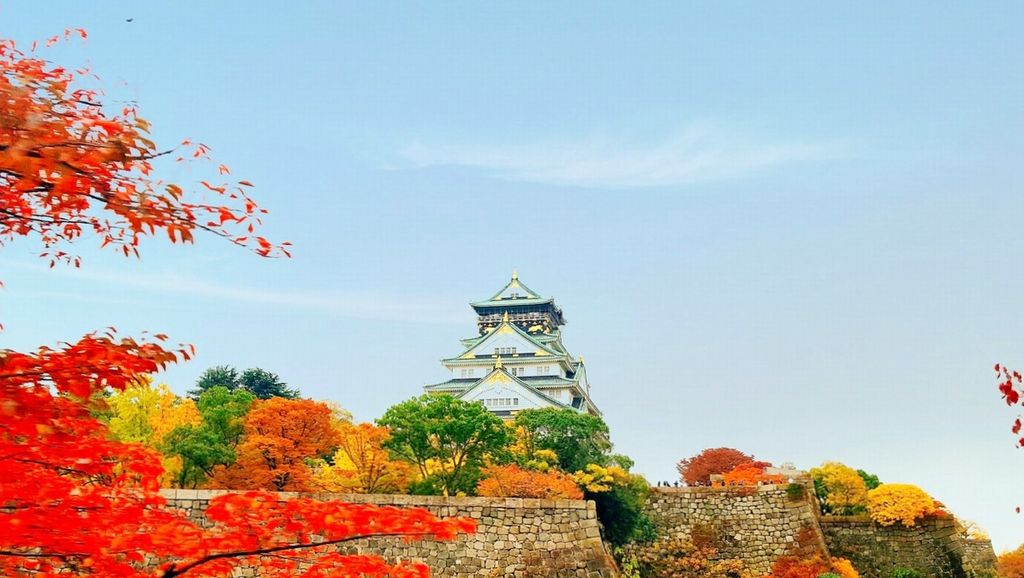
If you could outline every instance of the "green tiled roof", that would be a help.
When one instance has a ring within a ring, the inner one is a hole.
[[[468,379],[453,379],[435,384],[426,385],[424,389],[428,391],[447,391],[468,389],[483,378],[470,378]]]
[[[488,299],[481,301],[471,303],[472,307],[476,308],[499,307],[518,306],[539,305],[553,302],[553,298],[545,298],[522,283],[518,278],[517,274],[513,273],[511,280],[499,291]],[[514,299],[508,295],[515,292],[520,295]]]
[[[577,384],[577,380],[570,378],[566,378],[558,376],[516,376],[522,381],[534,387],[568,387]]]
[[[516,299],[511,299],[489,300],[471,303],[472,308],[506,308],[514,306],[523,306],[548,304],[553,302],[553,298],[518,298]]]

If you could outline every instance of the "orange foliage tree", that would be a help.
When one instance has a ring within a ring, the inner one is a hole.
[[[332,427],[333,411],[327,404],[303,399],[296,400],[276,397],[265,400],[257,400],[246,417],[243,440],[237,449],[238,457],[234,464],[218,467],[208,486],[215,488],[238,489],[260,489],[278,491],[313,491],[312,472],[305,462],[327,454],[337,446],[339,439],[337,431]]]
[[[766,468],[771,467],[771,463],[760,461],[752,461],[739,464],[734,468],[723,475],[722,484],[726,486],[754,486],[764,484],[781,484],[784,480],[783,476],[779,475],[765,474]]]
[[[426,576],[428,568],[415,562],[391,565],[373,556],[346,556],[328,550],[331,545],[373,535],[431,536],[446,539],[473,528],[471,519],[439,520],[428,512],[305,500],[281,500],[274,494],[223,495],[211,501],[207,514],[211,527],[200,527],[168,504],[158,491],[162,468],[157,453],[143,445],[113,441],[106,427],[90,414],[91,400],[109,390],[122,390],[138,380],[192,354],[191,347],[164,348],[162,334],[145,340],[120,337],[112,330],[30,353],[0,350],[0,534],[0,575],[189,576],[229,575],[240,563],[259,565],[263,576],[295,576],[300,559],[308,575]],[[241,180],[234,186],[203,184],[216,201],[200,203],[181,187],[151,178],[152,161],[163,152],[145,137],[148,125],[131,106],[112,114],[98,101],[99,92],[79,86],[88,71],[71,71],[19,50],[12,41],[0,39],[0,244],[22,236],[38,239],[51,262],[79,262],[61,247],[89,233],[129,254],[136,254],[140,237],[163,231],[172,242],[189,242],[195,229],[208,231],[268,256],[284,249],[251,234],[262,211],[241,189],[249,184]],[[188,157],[205,159],[208,148],[198,144]]]
[[[1024,544],[1016,549],[1011,551],[1005,552],[999,555],[997,564],[998,576],[1005,578],[1024,578]]]
[[[393,493],[406,491],[411,475],[411,466],[405,462],[391,459],[389,453],[382,445],[390,436],[387,428],[367,423],[353,424],[344,420],[333,425],[338,434],[338,448],[333,457],[333,464],[324,464],[315,470],[315,483],[319,489],[336,492],[377,493]]]
[[[723,474],[732,470],[741,464],[754,461],[752,456],[743,453],[738,450],[730,448],[709,448],[694,456],[680,461],[677,466],[681,479],[689,485],[710,485],[712,475]]]
[[[503,466],[489,466],[482,471],[484,478],[478,483],[477,492],[480,496],[502,497],[583,499],[583,492],[571,477],[560,471],[541,472],[519,468],[516,464]]]

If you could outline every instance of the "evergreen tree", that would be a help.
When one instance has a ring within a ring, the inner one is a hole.
[[[195,385],[195,389],[189,391],[188,395],[197,401],[201,394],[211,388],[219,386],[225,388],[229,391],[233,391],[241,385],[240,377],[236,369],[226,365],[222,365],[209,368],[203,372],[197,380]]]
[[[201,374],[196,383],[196,387],[189,392],[189,396],[196,400],[204,392],[214,387],[225,387],[228,391],[243,390],[250,392],[258,399],[269,399],[275,397],[294,399],[300,397],[300,392],[296,389],[289,388],[280,378],[277,374],[258,368],[250,368],[241,373],[232,366],[223,365],[209,368]]]
[[[290,399],[295,399],[299,397],[299,390],[289,388],[280,378],[277,374],[258,368],[250,368],[243,372],[240,379],[240,386],[260,399],[269,399],[275,397]]]

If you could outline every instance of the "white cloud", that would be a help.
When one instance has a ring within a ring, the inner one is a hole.
[[[366,291],[313,291],[264,289],[216,283],[175,272],[145,274],[137,272],[127,274],[95,269],[56,268],[45,273],[75,281],[75,291],[71,294],[87,300],[91,299],[89,290],[81,288],[77,282],[88,282],[158,294],[175,294],[199,299],[270,305],[315,311],[341,317],[434,324],[465,324],[468,315],[465,303],[437,296],[431,299],[424,296],[387,295]],[[34,264],[10,263],[18,269],[43,271],[44,267]],[[62,292],[52,292],[63,298],[70,297]],[[10,286],[7,290],[12,293],[17,290]]]
[[[699,182],[739,178],[759,170],[790,163],[831,160],[843,157],[843,147],[836,143],[760,142],[706,123],[699,123],[660,141],[639,144],[623,139],[595,138],[577,141],[540,143],[523,146],[462,146],[432,145],[417,141],[400,151],[402,158],[416,168],[436,166],[459,166],[480,169],[493,176],[505,179],[561,185],[607,188],[675,186]]]

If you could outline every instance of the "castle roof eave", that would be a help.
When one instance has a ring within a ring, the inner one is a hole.
[[[522,336],[529,342],[546,352],[551,356],[558,356],[563,354],[548,345],[539,341],[530,334],[516,325],[516,324],[504,319],[493,331],[481,337],[484,338],[468,346],[458,357],[460,358],[470,352],[492,335],[496,335],[501,328],[506,326]]]
[[[502,308],[538,305],[553,304],[553,298],[539,298],[497,299],[491,299],[470,303],[471,307],[477,310],[491,308]]]

